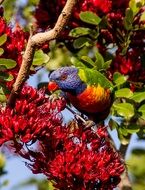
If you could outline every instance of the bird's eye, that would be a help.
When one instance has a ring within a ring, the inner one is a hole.
[[[67,79],[67,75],[62,75],[60,78],[60,80],[66,80]]]

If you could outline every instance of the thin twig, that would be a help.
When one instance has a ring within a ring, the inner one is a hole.
[[[14,106],[16,98],[20,91],[29,74],[30,68],[31,67],[36,47],[45,43],[49,41],[57,38],[60,34],[64,27],[67,23],[69,18],[70,18],[73,8],[77,2],[77,0],[68,0],[61,13],[53,29],[49,31],[41,33],[38,33],[34,35],[29,38],[25,52],[23,57],[22,64],[12,90],[10,96],[8,100],[8,105],[12,107]]]
[[[126,170],[123,176],[122,177],[121,181],[119,185],[119,189],[122,190],[132,190],[131,182],[129,177],[128,172],[127,165],[125,169]],[[130,144],[123,145],[122,143],[119,150],[124,161],[126,156],[126,154],[128,149],[128,145]]]
[[[0,6],[4,1],[5,0],[0,0]]]

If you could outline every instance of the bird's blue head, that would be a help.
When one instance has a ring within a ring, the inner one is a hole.
[[[80,78],[78,74],[78,69],[74,67],[63,67],[61,68],[60,68],[56,70],[50,74],[50,81],[54,82],[58,85],[59,89],[60,89],[66,92],[74,92],[78,91],[78,89],[82,87],[83,83]]]

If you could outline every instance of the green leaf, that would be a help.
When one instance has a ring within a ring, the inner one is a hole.
[[[4,89],[1,85],[0,88],[0,102],[6,102],[7,99],[5,94]]]
[[[72,29],[69,34],[69,36],[74,37],[78,37],[82,36],[87,35],[89,34],[91,30],[88,28],[81,27],[77,27],[77,28]]]
[[[40,66],[47,63],[49,60],[50,59],[48,55],[46,54],[41,50],[37,50],[35,53],[34,57],[33,62],[32,64],[36,66]]]
[[[143,105],[139,107],[138,112],[141,112],[142,116],[141,114],[141,118],[145,120],[145,104],[143,104]]]
[[[96,85],[100,84],[101,87],[106,88],[113,88],[113,85],[112,84],[103,74],[96,70],[87,68],[82,68],[84,69],[79,69],[79,75],[81,79],[81,80],[90,85]]]
[[[131,30],[132,29],[132,25],[134,17],[132,9],[129,8],[127,9],[126,10],[124,21],[124,25],[126,29],[127,30]]]
[[[7,81],[8,82],[13,80],[14,79],[12,74],[2,72],[1,70],[0,72],[0,80],[3,81]]]
[[[144,11],[141,15],[140,20],[141,21],[145,21],[145,13]]]
[[[73,57],[71,59],[72,64],[76,67],[79,68],[86,68],[86,67],[81,61],[80,62],[77,58]]]
[[[91,42],[92,41],[88,38],[84,37],[80,37],[74,41],[73,44],[73,45],[75,49],[79,49],[85,46],[90,46]]]
[[[134,124],[135,125],[131,125],[127,126],[127,129],[128,133],[132,134],[135,133],[139,132],[140,131],[140,127],[139,126]]]
[[[102,68],[105,70],[109,68],[112,62],[112,60],[109,60],[104,63]]]
[[[122,97],[127,98],[128,98],[132,96],[133,94],[133,92],[128,88],[123,88],[121,89],[120,89],[115,92],[115,96],[118,98],[124,98]]]
[[[134,108],[132,104],[128,103],[114,103],[113,106],[117,113],[122,116],[126,118],[127,119],[129,119],[134,116]]]
[[[16,61],[15,61],[11,59],[0,58],[0,66],[4,66],[7,68],[5,69],[10,69],[14,68],[17,64]]]
[[[121,126],[119,129],[119,131],[123,136],[127,136],[128,134],[127,128],[125,126]]]
[[[2,46],[7,40],[7,35],[6,34],[2,34],[4,35],[0,36],[0,46]]]
[[[4,51],[1,47],[0,50],[0,57],[4,52]]]
[[[89,11],[84,11],[86,12],[81,12],[80,15],[80,19],[84,22],[94,25],[98,25],[101,21],[101,18],[94,13]]]
[[[94,67],[95,65],[94,61],[92,61],[92,59],[90,57],[86,56],[82,56],[81,59],[82,60],[90,65]]]
[[[95,55],[96,59],[95,63],[97,68],[97,70],[99,70],[103,68],[104,60],[103,56],[98,52],[96,52]]]
[[[144,100],[145,100],[145,92],[135,92],[132,97],[129,98],[135,101],[135,102],[140,103]]]
[[[116,85],[117,86],[124,84],[127,80],[127,77],[123,75],[119,74],[121,73],[115,72],[113,76],[113,81]]]
[[[129,4],[129,8],[133,11],[133,15],[136,15],[138,13],[139,9],[140,9],[139,4],[138,5],[136,0],[130,0]]]

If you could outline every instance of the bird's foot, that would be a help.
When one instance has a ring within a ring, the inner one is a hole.
[[[58,100],[58,95],[56,94],[52,94],[49,96],[49,100],[53,102],[53,101]]]

